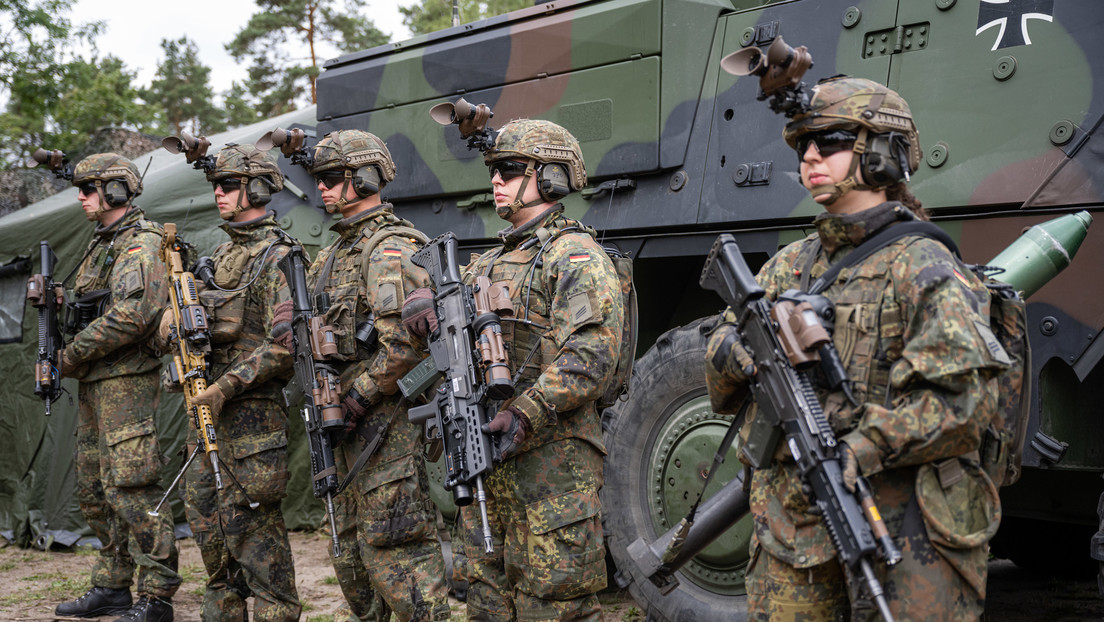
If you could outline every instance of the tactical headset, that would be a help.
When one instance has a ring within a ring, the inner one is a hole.
[[[867,185],[877,187],[886,187],[906,180],[913,172],[909,164],[909,142],[906,135],[896,132],[875,133],[871,132],[866,150],[861,156],[859,164],[863,180]]]
[[[262,176],[250,178],[246,186],[246,197],[252,207],[260,207],[266,205],[272,200],[272,196],[270,186],[272,182]]]
[[[376,165],[366,165],[358,168],[352,172],[351,181],[351,185],[358,197],[364,198],[374,194],[379,193],[381,176],[379,169]]]
[[[550,163],[539,163],[536,169],[536,177],[538,193],[544,201],[554,203],[567,196],[571,191],[569,173],[566,164],[557,162]]]
[[[112,179],[104,183],[102,187],[103,197],[106,203],[113,208],[123,206],[131,199],[132,195],[125,181],[120,179]]]

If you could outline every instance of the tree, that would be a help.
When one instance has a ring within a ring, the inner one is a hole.
[[[399,8],[403,16],[403,22],[414,35],[426,34],[452,26],[452,0],[421,0],[421,3]],[[461,23],[468,23],[527,7],[533,6],[533,0],[459,0],[459,14]]]
[[[47,129],[51,133],[49,148],[75,153],[85,146],[90,136],[101,126],[112,126],[138,130],[147,129],[151,120],[148,108],[141,100],[138,90],[132,85],[137,73],[127,69],[122,60],[112,56],[101,59],[94,57],[88,61],[78,59],[66,65],[61,84],[62,88],[56,104],[52,106],[47,117]]]
[[[0,119],[0,155],[3,167],[22,166],[28,156],[51,136],[52,114],[66,88],[68,65],[77,58],[76,49],[82,45],[94,46],[94,39],[103,29],[102,23],[75,25],[66,17],[72,0],[39,0],[33,3],[25,0],[0,0],[0,84],[0,100],[6,100]]]
[[[219,110],[213,103],[213,91],[209,83],[211,69],[199,61],[197,45],[185,36],[176,40],[162,39],[161,44],[165,57],[158,65],[157,72],[149,88],[143,91],[143,98],[154,110],[155,119],[163,133],[179,134],[183,129],[195,135],[203,135],[224,130],[226,125]]]
[[[254,106],[263,117],[295,110],[296,103],[309,91],[310,103],[316,103],[315,79],[319,73],[319,46],[325,42],[343,53],[386,43],[388,37],[376,28],[371,20],[360,15],[363,0],[256,0],[259,9],[225,48],[239,62],[250,58],[249,79],[242,85],[254,98]],[[292,58],[295,43],[307,46],[307,57],[303,59]]]

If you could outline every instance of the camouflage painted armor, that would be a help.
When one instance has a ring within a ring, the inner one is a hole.
[[[255,598],[253,620],[278,621],[298,620],[301,610],[294,579],[294,567],[281,508],[288,480],[287,430],[288,420],[281,391],[291,373],[291,356],[268,336],[274,306],[289,297],[286,281],[277,264],[296,242],[280,229],[271,213],[253,221],[220,225],[231,239],[214,250],[215,284],[224,289],[245,288],[233,293],[202,287],[199,297],[207,312],[212,334],[211,377],[227,399],[215,422],[225,487],[217,492],[208,460],[194,460],[187,475],[186,511],[209,576],[201,610],[204,621],[240,622],[248,595]],[[194,428],[189,428],[189,445],[197,442]],[[235,478],[258,508],[252,509]]]
[[[343,556],[358,549],[372,589],[381,596],[399,620],[447,619],[449,615],[443,558],[437,535],[436,507],[429,496],[428,480],[421,452],[423,429],[409,422],[406,412],[409,405],[398,391],[397,380],[421,360],[401,322],[401,309],[407,293],[430,284],[427,272],[411,263],[411,256],[420,246],[417,239],[401,234],[381,238],[365,259],[367,242],[381,229],[413,226],[393,215],[391,205],[385,203],[337,222],[332,228],[340,237],[321,251],[308,272],[307,281],[312,293],[328,292],[331,306],[323,311],[325,322],[336,329],[338,351],[334,358],[342,362],[341,387],[347,392],[354,389],[369,411],[342,444],[346,462],[351,466],[365,443],[384,430],[385,439],[355,479],[355,484],[338,498],[357,513],[357,529],[343,532],[358,540],[342,542]],[[373,315],[379,346],[371,352],[356,343],[355,332]],[[342,582],[347,597],[351,587],[361,594],[361,608],[370,590]]]
[[[900,619],[976,619],[984,609],[987,545],[999,522],[1000,508],[994,485],[977,463],[977,448],[997,405],[994,374],[1003,368],[986,347],[989,292],[971,272],[962,268],[943,245],[927,238],[904,237],[843,272],[825,293],[837,309],[833,340],[854,384],[857,409],[839,392],[818,391],[827,417],[838,438],[854,450],[861,471],[870,481],[879,510],[905,559],[893,568],[878,567],[893,613]],[[877,614],[857,593],[848,596],[825,525],[810,509],[812,503],[784,446],[780,443],[772,465],[754,472],[750,502],[755,524],[747,582],[752,619],[793,619],[800,614],[830,620],[833,611],[852,609],[856,620]],[[821,215],[816,221],[818,233],[784,248],[764,265],[757,278],[770,299],[801,284],[802,271],[814,280],[871,234],[909,215],[902,205],[890,202],[850,216]],[[706,369],[712,405],[717,412],[735,412],[748,391],[734,351],[717,352],[731,327],[723,322],[709,341]],[[745,438],[758,410],[752,407],[742,433]],[[724,322],[734,320],[729,310]]]
[[[168,299],[165,269],[158,256],[161,239],[161,227],[145,219],[141,210],[133,206],[119,221],[107,227],[97,226],[86,256],[77,271],[73,299],[100,290],[104,295],[104,312],[76,334],[69,349],[82,364],[74,375],[80,381],[76,450],[77,493],[81,511],[103,546],[92,570],[92,586],[129,589],[138,565],[138,592],[169,599],[178,588],[177,551],[170,516],[151,517],[146,513],[154,508],[164,491],[161,485],[161,454],[154,417],[160,395],[158,372],[160,361],[145,343]]]
[[[493,283],[506,283],[514,304],[514,317],[528,319],[532,325],[504,319],[501,326],[517,391],[512,403],[528,417],[533,427],[516,456],[495,467],[486,483],[495,553],[484,555],[478,507],[462,508],[469,579],[468,617],[483,619],[598,619],[600,608],[596,595],[607,583],[598,489],[602,486],[602,458],[605,453],[599,417],[594,404],[612,378],[616,366],[624,313],[616,270],[587,227],[564,217],[559,204],[520,229],[500,232],[504,244],[481,255],[465,270],[464,279],[470,284],[477,275],[487,275]],[[548,244],[534,243],[547,232]]]

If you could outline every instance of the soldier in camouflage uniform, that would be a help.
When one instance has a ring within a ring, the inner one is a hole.
[[[498,434],[498,446],[507,458],[486,477],[486,489],[494,552],[485,554],[478,506],[461,508],[468,578],[467,611],[470,620],[600,620],[600,606],[596,594],[607,585],[598,491],[603,483],[602,462],[605,451],[595,402],[615,377],[624,317],[620,282],[612,262],[596,241],[594,230],[564,216],[559,199],[585,186],[586,174],[578,141],[554,122],[516,119],[501,128],[494,149],[486,154],[498,215],[512,225],[498,234],[503,243],[473,260],[463,275],[469,285],[477,275],[487,275],[494,284],[505,285],[514,304],[513,318],[503,318],[502,329],[515,386],[515,397],[502,404],[487,429]],[[436,328],[431,306],[418,303],[427,296],[419,292],[404,311],[407,324],[419,335]]]
[[[321,293],[329,296],[329,308],[316,310],[336,330],[338,353],[333,357],[340,370],[347,433],[334,454],[342,479],[368,444],[376,446],[348,490],[336,498],[335,511],[342,552],[333,562],[340,586],[354,615],[359,619],[387,619],[389,608],[400,621],[449,619],[444,563],[436,526],[436,508],[429,495],[428,479],[421,451],[424,430],[407,419],[408,402],[399,394],[397,381],[422,359],[402,324],[400,313],[407,294],[430,283],[427,272],[411,262],[411,256],[427,239],[408,222],[395,216],[391,204],[381,201],[380,190],[395,177],[395,164],[381,139],[362,130],[341,130],[326,135],[316,146],[310,172],[316,179],[327,213],[340,213],[344,218],[331,227],[339,237],[320,252],[306,275],[312,301]],[[290,347],[291,301],[277,308],[274,331]],[[375,336],[365,338],[374,321]]]
[[[971,271],[963,269],[946,247],[927,237],[908,236],[893,242],[844,272],[824,293],[836,306],[834,342],[854,384],[855,407],[839,392],[818,391],[825,413],[840,442],[845,484],[852,488],[859,473],[869,480],[877,505],[904,559],[897,566],[876,568],[896,619],[977,620],[984,608],[988,539],[995,533],[1000,511],[995,486],[978,462],[979,443],[997,405],[994,377],[1004,366],[986,346],[997,342],[987,328],[989,293]],[[798,151],[802,183],[826,210],[814,221],[818,232],[781,250],[764,265],[757,278],[771,300],[787,289],[804,288],[871,235],[897,222],[926,217],[904,182],[921,161],[918,137],[907,103],[895,92],[867,79],[836,78],[821,82],[813,92],[810,111],[798,115],[785,127],[785,140]],[[755,523],[746,582],[750,620],[862,620],[877,616],[868,595],[860,592],[861,579],[846,577],[824,526],[785,447],[781,443],[771,465],[753,472],[750,503]],[[734,413],[748,393],[730,309],[709,341],[706,368],[712,406],[717,412]],[[745,438],[758,412],[752,407],[742,433]]]
[[[113,152],[90,156],[76,165],[73,181],[87,218],[97,224],[91,243],[78,268],[73,293],[77,301],[68,312],[76,334],[62,354],[62,374],[80,380],[76,456],[78,500],[83,514],[102,546],[92,570],[92,588],[83,597],[57,606],[56,615],[86,617],[120,613],[120,620],[173,620],[171,600],[181,581],[177,571],[177,549],[170,515],[148,516],[164,492],[161,485],[161,454],[154,417],[160,395],[158,355],[143,345],[156,329],[158,316],[168,297],[165,267],[158,257],[163,232],[160,226],[144,218],[142,210],[130,203],[143,190],[136,165]],[[137,564],[139,600],[132,605],[130,590]]]
[[[230,240],[217,247],[213,255],[214,274],[200,290],[199,297],[208,315],[212,346],[208,388],[196,397],[195,403],[210,405],[216,428],[224,487],[217,491],[209,460],[194,460],[186,476],[186,512],[209,577],[203,599],[202,618],[205,622],[239,622],[245,618],[247,596],[254,596],[253,620],[279,622],[298,620],[301,608],[295,585],[293,560],[281,509],[288,479],[287,415],[281,390],[291,376],[291,358],[287,350],[269,337],[273,307],[290,298],[285,277],[276,265],[297,242],[282,230],[265,206],[283,186],[283,177],[273,157],[249,144],[225,146],[206,177],[212,183],[217,206]],[[163,341],[168,337],[173,314],[164,313],[159,333]],[[189,444],[197,442],[194,428],[190,428]]]

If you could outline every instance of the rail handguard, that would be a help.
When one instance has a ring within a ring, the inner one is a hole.
[[[854,493],[845,488],[836,440],[805,370],[816,364],[823,353],[835,357],[834,350],[820,348],[831,341],[812,307],[784,294],[772,305],[750,271],[732,235],[724,234],[715,242],[706,261],[700,281],[702,288],[717,292],[736,314],[736,332],[749,357],[745,368],[751,392],[759,410],[749,441],[741,449],[745,459],[757,468],[768,465],[782,436],[822,515],[838,557],[851,576],[862,576],[885,621],[893,621],[881,584],[874,575],[872,561],[879,552],[887,565],[897,564],[901,557],[875,507],[869,485],[860,477]]]
[[[473,288],[462,282],[457,257],[457,240],[452,233],[446,233],[433,240],[412,256],[413,263],[426,269],[435,287],[434,299],[439,328],[429,336],[429,350],[436,369],[444,375],[444,381],[428,404],[409,409],[409,420],[415,423],[426,423],[428,438],[442,438],[445,458],[445,488],[452,491],[456,506],[471,505],[474,496],[480,507],[485,549],[487,553],[493,552],[483,481],[495,462],[502,460],[492,436],[481,429],[494,414],[493,401],[511,398],[514,392],[501,333],[500,316],[512,314],[512,305],[504,290],[491,284],[486,276],[477,277]]]

